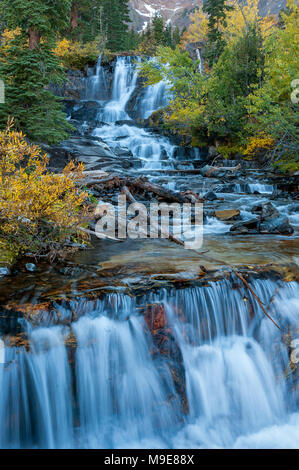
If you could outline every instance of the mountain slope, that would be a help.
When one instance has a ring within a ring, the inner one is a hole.
[[[203,0],[130,0],[131,13],[131,17],[134,27],[139,31],[145,28],[154,16],[159,13],[164,17],[165,22],[169,21],[173,24],[177,25],[181,28],[188,26],[190,14],[197,6],[202,5]],[[260,10],[262,15],[266,15],[268,12],[276,14],[286,5],[286,0],[260,0]]]

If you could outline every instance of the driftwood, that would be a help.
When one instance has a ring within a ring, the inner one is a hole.
[[[257,301],[260,306],[265,314],[273,323],[277,328],[281,330],[281,329],[278,325],[267,312],[263,305],[261,301],[255,293],[249,284],[243,276],[235,270],[234,271],[234,272],[236,275],[244,284],[246,286]]]
[[[203,168],[206,168],[205,176],[211,176],[215,173],[219,171],[233,172],[237,171],[241,169],[241,165],[239,163],[237,166],[233,167],[226,167],[208,166],[208,165],[205,167]]]
[[[128,178],[117,175],[110,175],[109,177],[103,178],[99,180],[93,180],[86,185],[89,186],[93,186],[96,190],[101,191],[104,189],[120,188],[120,189],[124,187],[131,188],[131,190],[140,190],[149,193],[153,193],[158,196],[167,201],[181,203],[190,203],[203,202],[194,192],[188,191],[184,193],[174,191],[167,189],[160,185],[152,183],[146,180],[140,178],[136,179]]]
[[[138,202],[131,193],[128,187],[124,186],[121,193],[125,194],[131,203],[138,203]],[[167,236],[170,240],[179,245],[184,246],[184,242],[180,239],[176,237],[175,238],[172,234],[168,233]],[[148,226],[149,225],[153,223],[150,217],[149,215],[148,217],[147,211],[142,212],[142,214],[145,218],[147,222]],[[159,226],[157,225],[153,227],[158,234],[159,231]],[[163,235],[162,231],[160,235]]]
[[[127,186],[135,188],[140,189],[149,193],[153,193],[162,198],[168,201],[182,203],[188,203],[192,202],[190,195],[186,195],[182,193],[173,191],[165,188],[159,185],[146,181],[142,179],[137,179],[133,180],[127,180]]]
[[[84,227],[79,227],[80,231],[81,231],[89,235],[93,235],[98,237],[97,238],[103,239],[107,239],[120,242],[123,242],[124,240],[107,235],[102,234],[98,232],[93,231],[88,229],[82,228]]]

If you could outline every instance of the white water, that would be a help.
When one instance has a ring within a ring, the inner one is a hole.
[[[98,120],[107,123],[107,125],[94,130],[93,135],[97,136],[103,139],[110,147],[115,148],[120,146],[128,148],[132,152],[134,157],[141,159],[145,168],[155,169],[159,169],[163,166],[168,168],[172,168],[171,163],[176,146],[172,145],[168,138],[158,136],[144,129],[131,125],[116,125],[116,121],[130,121],[131,119],[126,109],[131,96],[136,86],[138,78],[138,74],[134,58],[129,57],[117,57],[113,75],[112,91],[107,90],[107,80],[104,69],[99,62],[96,71],[96,75],[90,78],[87,84],[89,88],[88,95],[90,99],[102,100],[103,96],[103,92],[106,97],[106,102],[103,107],[99,102],[99,107]],[[143,118],[148,118],[153,112],[166,105],[169,99],[166,84],[162,82],[153,86],[147,87],[143,97],[139,105],[139,111]],[[119,140],[120,136],[124,138]]]
[[[146,119],[150,117],[156,110],[167,105],[169,101],[168,93],[167,88],[167,84],[163,82],[160,82],[152,86],[147,87],[145,94],[141,102],[140,107],[141,115]]]
[[[120,120],[126,120],[130,119],[125,110],[126,106],[131,95],[135,88],[138,76],[136,68],[132,63],[132,57],[118,57],[116,63],[114,74],[112,92],[112,99],[106,105],[103,111],[99,115],[99,120],[109,123],[113,123]]]
[[[111,295],[105,300],[89,304],[77,302],[70,307],[82,317],[71,327],[78,347],[73,352],[74,361],[69,362],[65,341],[70,329],[61,327],[37,328],[29,333],[31,349],[29,353],[22,349],[6,348],[6,365],[0,368],[0,447],[78,447],[107,448],[162,447],[166,448],[265,447],[297,447],[299,440],[299,419],[296,413],[296,396],[283,375],[288,363],[287,349],[282,342],[279,330],[267,319],[256,301],[242,285],[233,290],[230,281],[220,281],[207,286],[154,294],[140,300],[142,304],[160,301],[165,303],[169,323],[183,354],[190,414],[181,422],[179,402],[171,375],[162,357],[153,358],[150,352],[153,346],[143,318],[136,307],[135,300],[123,295]],[[299,286],[295,282],[282,285],[272,281],[253,281],[252,287],[266,306],[277,288],[270,314],[285,328],[295,326],[299,319]],[[250,303],[256,313],[252,319]]]
[[[87,79],[86,84],[85,99],[90,100],[106,100],[108,95],[108,87],[107,78],[104,69],[101,65],[101,57],[99,57],[96,67],[95,75],[93,75]]]

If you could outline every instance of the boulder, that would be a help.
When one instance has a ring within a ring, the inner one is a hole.
[[[252,213],[259,215],[259,222],[257,227],[260,234],[279,234],[290,235],[294,233],[294,228],[290,224],[288,217],[281,215],[271,202],[267,202],[258,204],[252,208]]]
[[[267,219],[275,217],[279,217],[279,211],[275,208],[271,202],[268,202],[264,203],[260,203],[252,207],[252,208],[251,212],[259,215],[261,221],[267,220]]]
[[[294,228],[290,225],[288,217],[284,216],[280,216],[276,218],[270,218],[259,224],[259,229],[260,233],[271,234],[279,234],[290,235],[294,233]]]
[[[238,220],[240,217],[240,211],[237,209],[231,209],[227,210],[221,210],[215,211],[215,217],[222,221],[227,221]]]
[[[212,191],[209,191],[205,194],[204,199],[204,200],[209,201],[213,201],[218,199],[217,195]]]
[[[78,102],[81,104],[78,104],[72,109],[71,114],[71,118],[75,120],[83,122],[85,121],[89,122],[98,120],[99,108],[99,102],[97,101],[85,101],[83,102]]]
[[[236,234],[237,234],[258,233],[257,226],[259,222],[259,218],[251,218],[253,219],[243,220],[236,223],[230,228],[230,232]]]
[[[133,155],[133,154],[128,148],[124,147],[117,147],[114,149],[114,153],[119,157],[132,157]]]

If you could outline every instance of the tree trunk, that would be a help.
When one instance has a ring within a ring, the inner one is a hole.
[[[29,49],[32,50],[36,49],[39,46],[40,42],[40,33],[33,27],[31,27],[29,31]]]
[[[70,21],[71,27],[71,31],[73,31],[77,26],[78,28],[78,15],[79,17],[78,9],[77,5],[74,3],[72,4],[71,13]]]

